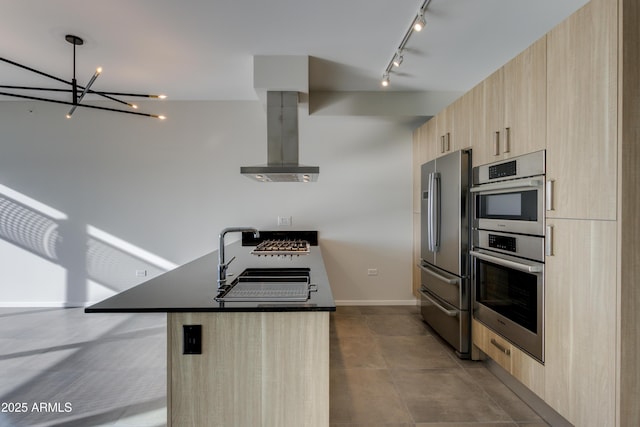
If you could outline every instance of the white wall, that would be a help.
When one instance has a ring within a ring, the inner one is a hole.
[[[293,216],[293,229],[318,229],[334,296],[338,301],[399,303],[411,301],[412,220],[411,134],[414,126],[410,120],[396,118],[301,115],[300,120],[300,163],[321,166],[318,183],[256,183],[239,174],[240,166],[266,163],[266,113],[257,101],[142,103],[141,110],[160,111],[170,117],[164,122],[127,115],[79,108],[71,120],[65,120],[66,107],[38,102],[0,101],[0,305],[74,306],[104,298],[217,248],[217,234],[226,226],[252,225],[264,229],[276,229],[277,215]],[[367,276],[367,268],[378,268],[379,276]],[[136,270],[147,270],[147,277],[136,277]]]

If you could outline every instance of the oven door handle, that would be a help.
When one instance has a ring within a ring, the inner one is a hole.
[[[516,270],[528,273],[541,273],[543,269],[541,266],[535,265],[531,265],[509,260],[491,255],[475,251],[470,251],[470,255],[480,259],[500,265],[505,267],[512,268]]]
[[[444,282],[448,284],[455,285],[459,283],[459,279],[455,278],[454,279],[448,278],[420,264],[416,265],[423,271],[433,276],[439,280]]]
[[[469,191],[473,193],[489,191],[507,189],[529,188],[534,187],[539,187],[543,184],[541,180],[532,179],[528,180],[518,180],[492,183],[488,184],[483,184],[476,186],[472,187]]]
[[[459,314],[457,310],[449,310],[436,301],[428,294],[423,290],[419,288],[419,292],[421,295],[423,297],[433,304],[433,305],[445,314],[450,317],[455,317]]]

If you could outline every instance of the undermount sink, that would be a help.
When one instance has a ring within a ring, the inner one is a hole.
[[[309,300],[309,292],[317,290],[310,282],[310,268],[249,268],[240,273],[227,288],[214,299],[219,302],[253,302],[276,301],[283,302],[292,301],[303,302]]]
[[[270,282],[274,280],[281,280],[289,282],[304,281],[309,281],[310,269],[308,268],[248,268],[238,275],[237,280],[245,282],[258,282],[266,280]]]

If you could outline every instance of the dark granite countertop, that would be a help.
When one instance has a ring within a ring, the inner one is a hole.
[[[317,285],[317,291],[310,292],[310,298],[305,302],[228,302],[220,303],[213,300],[218,294],[216,281],[217,277],[218,251],[214,251],[186,264],[84,309],[86,313],[101,312],[239,312],[274,311],[335,311],[335,305],[319,246],[311,246],[309,255],[289,257],[259,257],[250,253],[253,247],[242,246],[239,241],[225,247],[226,260],[237,257],[229,266],[226,280],[231,281],[240,273],[247,268],[309,268],[311,283]]]

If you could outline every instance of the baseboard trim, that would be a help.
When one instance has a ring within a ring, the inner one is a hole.
[[[414,306],[418,304],[418,302],[415,298],[411,300],[336,300],[335,302],[337,306]]]
[[[517,380],[499,365],[490,359],[485,360],[486,368],[501,381],[538,414],[542,418],[550,425],[556,427],[575,427],[551,407],[538,396]]]

